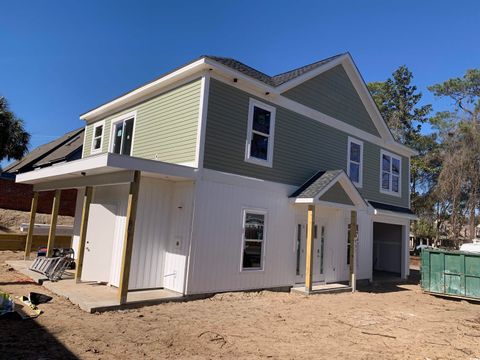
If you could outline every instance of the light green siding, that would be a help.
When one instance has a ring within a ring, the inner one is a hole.
[[[199,79],[179,87],[110,116],[105,119],[105,126],[103,139],[102,152],[107,152],[109,148],[111,135],[111,120],[133,111],[137,111],[134,129],[132,156],[174,163],[186,163],[195,161],[197,133],[200,102],[201,80]],[[86,128],[85,146],[83,156],[85,157],[90,155],[92,140],[93,124],[89,124]]]
[[[364,106],[358,94],[341,64],[281,94],[284,96],[358,128],[374,135],[380,136],[372,120]]]
[[[332,202],[347,205],[354,205],[350,198],[339,183],[335,183],[331,188],[326,191],[318,200]]]
[[[277,108],[272,168],[252,164],[244,161],[247,130],[248,106],[251,95],[219,81],[212,79],[210,85],[205,145],[204,166],[210,169],[253,177],[281,183],[299,186],[320,170],[347,169],[347,152],[348,134],[299,114],[271,104]],[[359,189],[366,199],[404,207],[409,207],[408,188],[408,159],[402,156],[402,198],[380,193],[379,189],[380,179],[380,146],[364,141],[364,151],[363,188]]]

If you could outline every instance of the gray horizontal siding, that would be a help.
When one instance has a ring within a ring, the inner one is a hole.
[[[275,182],[299,186],[320,170],[342,169],[346,170],[348,134],[286,109],[270,104],[277,108],[272,168],[252,164],[244,161],[247,130],[248,106],[251,95],[212,78],[210,88],[205,143],[204,166],[210,169],[263,179]],[[402,158],[402,198],[380,193],[379,189],[380,179],[380,147],[364,141],[364,170],[363,187],[360,191],[367,199],[405,207],[409,206],[408,191],[408,158]]]
[[[342,65],[337,66],[281,94],[284,96],[335,118],[379,137],[378,131],[368,113]]]
[[[111,130],[111,120],[132,111],[137,111],[133,143],[132,156],[174,163],[185,163],[195,161],[197,133],[200,101],[201,79],[186,84],[110,116],[106,118],[102,152],[108,152]],[[86,129],[86,146],[84,150],[84,157],[90,155],[93,124],[89,124]]]
[[[320,197],[320,201],[325,201],[342,204],[347,205],[353,205],[353,203],[342,187],[339,183],[335,183],[327,192]]]

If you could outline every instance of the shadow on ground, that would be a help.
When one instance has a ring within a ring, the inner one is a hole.
[[[75,355],[56,339],[56,337],[43,327],[37,323],[35,319],[30,319],[22,320],[19,315],[15,313],[11,313],[0,317],[0,325],[2,329],[0,339],[0,358],[5,359],[45,360],[56,359],[78,359]]]
[[[390,277],[385,274],[378,274],[379,276],[375,277],[371,283],[358,286],[358,291],[362,292],[377,293],[384,293],[404,291],[411,291],[401,285],[418,285],[420,282],[420,272],[414,269],[410,269],[410,274],[407,280],[403,280],[397,277],[391,276]]]

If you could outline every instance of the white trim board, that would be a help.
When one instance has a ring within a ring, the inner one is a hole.
[[[206,125],[208,112],[209,88],[210,84],[210,76],[207,71],[202,77],[201,82],[201,88],[199,108],[199,114],[197,130],[196,149],[195,160],[193,166],[197,168],[203,168],[204,153],[205,141]]]

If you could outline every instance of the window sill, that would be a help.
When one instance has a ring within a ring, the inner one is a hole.
[[[261,166],[268,167],[272,168],[272,161],[262,160],[250,157],[246,157],[244,161],[249,163]]]
[[[383,194],[397,197],[401,197],[401,193],[398,192],[398,193],[391,191],[389,191],[382,189],[381,188],[380,193],[382,193]]]

